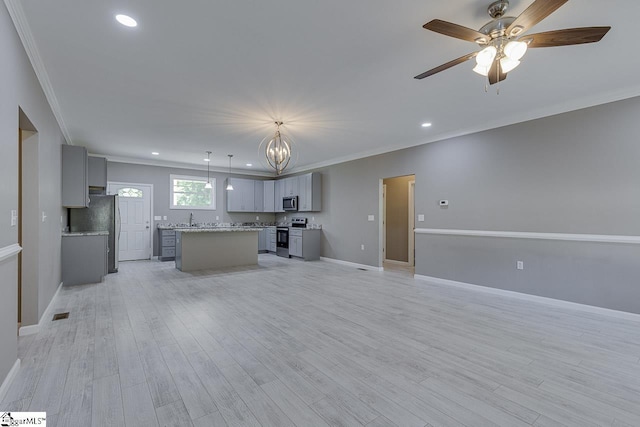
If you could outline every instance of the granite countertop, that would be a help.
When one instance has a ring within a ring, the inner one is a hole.
[[[223,227],[203,228],[193,227],[191,228],[174,228],[174,230],[186,233],[192,233],[215,232],[258,232],[263,230],[263,227]]]
[[[91,232],[62,232],[62,236],[65,237],[69,237],[88,236],[108,236],[110,232],[106,231],[93,231]]]

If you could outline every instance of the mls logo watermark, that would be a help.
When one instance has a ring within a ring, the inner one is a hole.
[[[0,427],[25,426],[35,426],[46,427],[46,412],[0,412]]]

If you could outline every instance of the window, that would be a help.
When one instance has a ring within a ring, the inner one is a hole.
[[[207,178],[190,176],[170,175],[170,209],[193,209],[216,210],[215,196],[216,180],[212,178],[210,180],[212,187],[211,189],[204,188],[207,182]]]
[[[117,195],[120,197],[138,198],[142,198],[143,196],[143,191],[135,188],[121,188],[123,189],[119,189]]]

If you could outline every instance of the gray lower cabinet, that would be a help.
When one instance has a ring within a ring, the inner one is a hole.
[[[62,278],[64,285],[76,285],[101,282],[103,278],[108,272],[108,235],[63,235],[62,240],[61,256],[62,260]]]
[[[268,252],[268,230],[267,228],[263,228],[259,233],[258,238],[258,252],[260,253],[264,253]]]
[[[276,227],[267,227],[267,241],[268,251],[271,252],[275,253],[277,249],[277,232]]]
[[[161,261],[171,261],[175,259],[176,251],[176,239],[175,230],[159,229],[158,232],[158,238],[159,254],[158,259]]]
[[[318,260],[320,257],[320,244],[321,230],[315,229],[300,229],[290,228],[289,233],[289,255],[305,259],[306,260]]]

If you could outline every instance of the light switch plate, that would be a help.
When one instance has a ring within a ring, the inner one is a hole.
[[[420,222],[424,222],[425,218],[424,214],[419,214],[418,217],[418,221]]]
[[[154,216],[154,220],[157,221],[158,221],[162,220],[162,216]]]
[[[12,227],[17,225],[17,211],[15,210],[11,210],[11,221],[10,223]]]
[[[163,220],[167,220],[167,216],[163,216]]]
[[[374,221],[375,219],[374,215],[368,215],[368,221]]]
[[[216,216],[216,221],[217,221],[221,218],[219,216]]]

